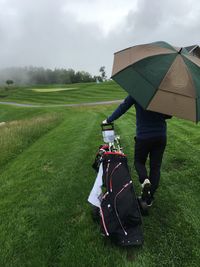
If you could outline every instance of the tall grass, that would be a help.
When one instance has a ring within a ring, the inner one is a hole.
[[[49,131],[51,129],[57,124],[61,121],[61,116],[55,113],[51,114],[40,116],[29,119],[21,120],[17,120],[5,123],[0,126],[0,165],[1,167],[14,158],[17,154],[21,153],[24,149],[36,140],[42,135]]]

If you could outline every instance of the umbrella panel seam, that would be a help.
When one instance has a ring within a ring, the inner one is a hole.
[[[171,91],[166,90],[159,88],[158,88],[157,92],[158,90],[161,91],[169,93],[176,95],[178,95],[190,98],[195,99],[200,98],[196,96],[194,97],[192,97],[182,93],[179,93]]]

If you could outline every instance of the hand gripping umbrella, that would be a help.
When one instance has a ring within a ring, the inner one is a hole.
[[[176,48],[165,42],[156,42],[148,44],[134,46],[115,53],[112,74],[112,79],[114,80],[124,89],[145,109],[190,120],[197,122],[200,120],[200,59],[188,53],[186,49],[182,48]]]

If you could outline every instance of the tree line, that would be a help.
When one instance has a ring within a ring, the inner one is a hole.
[[[89,73],[85,71],[76,71],[72,69],[68,69],[60,68],[52,70],[53,69],[46,69],[42,67],[16,67],[0,70],[0,83],[3,84],[7,83],[8,84],[15,84],[19,85],[28,84],[32,85],[43,84],[68,84],[75,83],[94,82],[98,81],[99,82],[106,80],[105,68],[103,65],[99,70],[100,74],[96,76],[93,76]]]

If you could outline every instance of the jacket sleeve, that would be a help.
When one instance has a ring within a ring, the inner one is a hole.
[[[130,95],[125,98],[125,99],[117,108],[112,114],[112,115],[107,118],[107,122],[110,123],[122,116],[130,107],[136,103],[134,99],[133,99]]]

